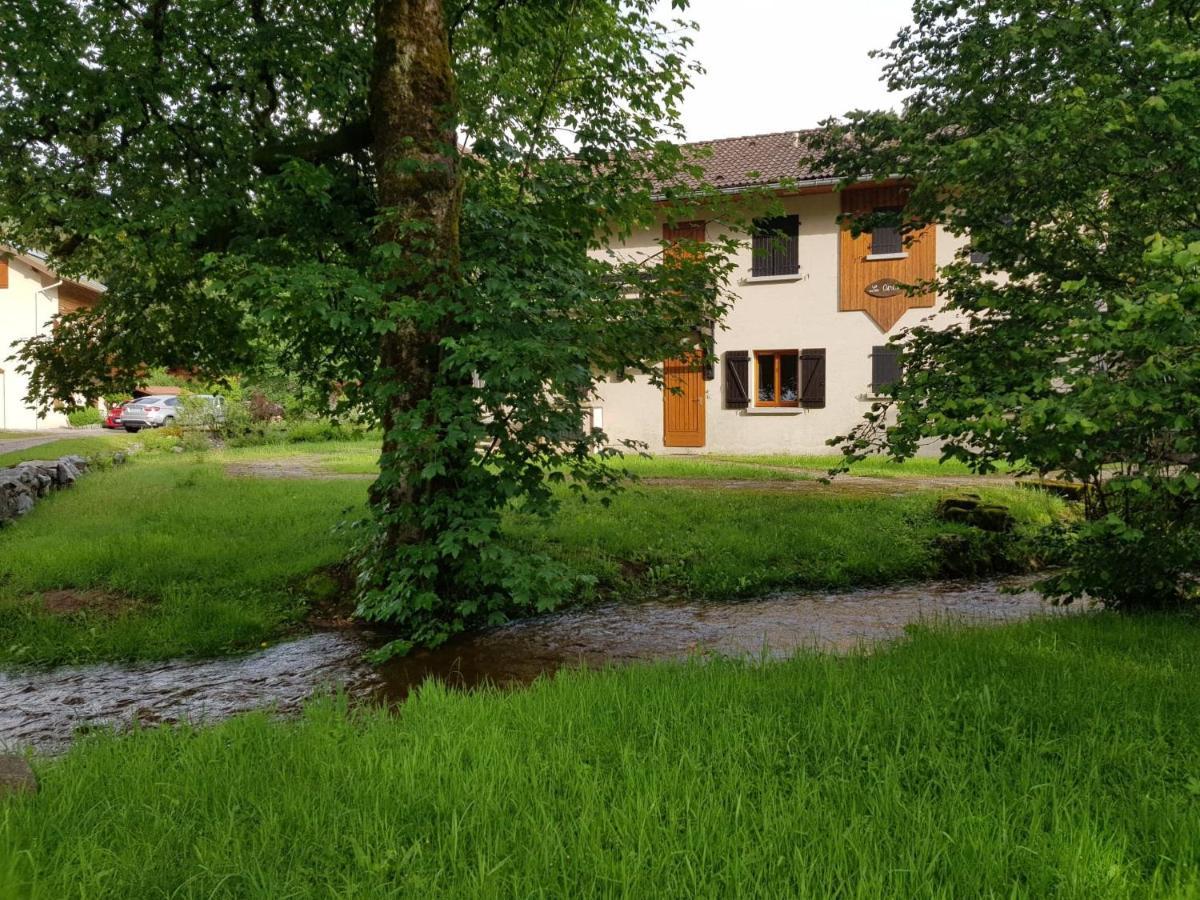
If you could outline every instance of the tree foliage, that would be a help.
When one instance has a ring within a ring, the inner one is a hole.
[[[926,439],[940,439],[944,453],[985,471],[1001,460],[1086,484],[1088,521],[1067,543],[1071,569],[1049,582],[1053,593],[1071,600],[1086,593],[1122,607],[1173,606],[1194,597],[1193,576],[1200,561],[1200,293],[1195,262],[1200,225],[1195,198],[1200,190],[1200,9],[1182,0],[918,0],[913,22],[883,54],[890,88],[907,92],[903,115],[858,111],[826,133],[827,160],[847,179],[901,175],[915,184],[904,214],[906,229],[934,221],[969,240],[987,261],[971,263],[967,249],[939,273],[936,286],[957,318],[950,328],[913,327],[902,337],[904,378],[853,433],[839,440],[849,457],[880,451],[907,457]]]
[[[553,510],[555,481],[581,491],[614,485],[607,437],[581,427],[599,379],[657,372],[654,361],[682,352],[724,311],[730,241],[692,246],[665,265],[605,251],[658,214],[685,217],[707,194],[679,147],[678,102],[690,79],[690,25],[657,21],[651,0],[451,0],[336,0],[332,3],[18,0],[1,13],[9,43],[23,49],[0,60],[0,242],[47,249],[60,271],[103,279],[110,290],[98,311],[62,317],[53,336],[28,342],[20,355],[33,374],[31,395],[41,403],[130,386],[148,365],[179,366],[210,377],[272,361],[385,425],[386,438],[362,573],[362,614],[400,624],[413,641],[436,642],[458,629],[559,601],[573,587],[554,566],[498,539],[502,514],[513,503],[542,514]]]

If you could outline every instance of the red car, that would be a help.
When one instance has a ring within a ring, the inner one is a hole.
[[[122,421],[121,416],[125,405],[134,402],[134,398],[131,398],[119,404],[109,406],[103,427],[113,429],[117,429],[122,427]]]

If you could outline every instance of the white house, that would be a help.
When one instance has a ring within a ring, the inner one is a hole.
[[[934,276],[936,267],[950,262],[966,242],[936,228],[928,228],[905,243],[894,228],[855,237],[838,223],[839,214],[899,207],[906,187],[898,183],[864,184],[839,192],[831,175],[814,170],[806,132],[785,132],[712,141],[693,146],[712,152],[700,160],[709,181],[733,195],[750,186],[775,188],[786,214],[769,223],[778,238],[746,238],[731,283],[738,297],[715,336],[715,356],[702,370],[677,360],[664,361],[665,381],[679,391],[656,389],[647,378],[605,383],[591,417],[613,439],[640,439],[654,452],[773,453],[830,453],[826,439],[847,432],[869,408],[880,385],[896,378],[896,355],[883,345],[900,330],[923,320],[947,321],[940,299],[932,295],[908,296],[895,283],[915,283]],[[719,223],[700,220],[667,229],[662,224],[634,235],[616,251],[636,257],[658,253],[665,238],[713,239],[723,231]]]
[[[15,370],[13,343],[48,332],[55,315],[94,305],[102,293],[102,286],[93,282],[64,279],[48,268],[44,260],[35,255],[18,253],[0,246],[0,430],[33,430],[67,425],[65,416],[53,412],[41,419],[24,399],[28,389],[28,378]]]

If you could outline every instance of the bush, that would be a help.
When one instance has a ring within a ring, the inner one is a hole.
[[[98,425],[102,423],[103,417],[99,409],[95,407],[87,407],[67,412],[67,418],[68,422],[71,427],[82,427]]]
[[[301,421],[289,424],[286,431],[286,440],[290,443],[331,441],[350,441],[367,439],[371,434],[365,429],[359,426],[338,423],[320,419]]]
[[[144,429],[139,433],[137,442],[144,451],[164,451],[172,449],[180,444],[180,431],[176,428],[164,428],[162,429]]]
[[[307,419],[292,421],[255,420],[251,404],[228,404],[226,410],[226,420],[217,430],[230,447],[262,446],[276,444],[336,441],[368,440],[375,435],[362,426],[338,423],[322,419]]]
[[[261,391],[254,391],[248,403],[248,409],[251,419],[256,422],[264,422],[282,420],[284,416],[284,406],[272,401]]]

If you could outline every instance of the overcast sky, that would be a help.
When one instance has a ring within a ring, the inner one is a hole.
[[[689,141],[812,127],[822,119],[855,108],[898,107],[898,102],[879,80],[882,62],[868,58],[871,49],[885,48],[909,20],[912,0],[692,0],[687,16],[700,24],[692,54],[707,68],[686,99],[682,114]],[[661,16],[671,18],[668,0],[663,0]]]

